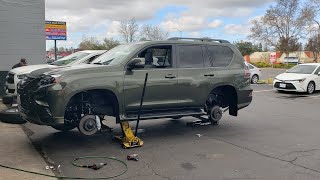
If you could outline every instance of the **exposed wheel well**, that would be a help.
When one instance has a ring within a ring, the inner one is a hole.
[[[78,93],[72,96],[67,105],[65,112],[65,121],[71,121],[74,123],[80,120],[82,114],[87,115],[87,114],[102,115],[114,116],[118,121],[119,115],[119,105],[118,100],[116,96],[112,91],[100,89],[95,89],[91,90],[86,90]]]
[[[307,84],[311,83],[315,84],[316,83],[312,80]]]
[[[206,104],[217,104],[221,107],[224,108],[229,107],[229,114],[235,116],[237,116],[238,112],[238,97],[236,89],[233,86],[227,85],[223,86],[220,86],[216,88],[211,91]]]

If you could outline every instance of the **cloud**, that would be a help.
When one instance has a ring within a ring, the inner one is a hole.
[[[249,35],[250,31],[250,26],[246,24],[242,25],[243,24],[229,24],[224,27],[224,29],[225,33],[233,35]]]
[[[193,32],[189,33],[189,36],[192,37],[200,37],[201,35],[201,33],[199,32]]]
[[[212,28],[216,28],[221,26],[223,23],[221,20],[216,20],[212,21],[211,23],[209,23],[208,27]]]
[[[161,23],[160,26],[161,27],[167,31],[171,32],[184,31],[195,31],[203,29],[206,25],[206,21],[205,18],[201,17],[188,16],[185,16],[177,18],[167,20]]]
[[[232,17],[249,16],[254,10],[276,0],[223,0],[199,0],[195,1],[185,0],[135,0],[73,0],[46,0],[46,20],[50,20],[67,21],[68,38],[76,44],[79,41],[68,37],[75,35],[80,36],[82,34],[90,36],[95,34],[99,35],[103,34],[108,37],[118,36],[117,28],[122,20],[126,20],[134,17],[139,22],[153,22],[149,20],[162,16],[157,20],[164,30],[171,32],[180,32],[176,29],[187,32],[197,32],[205,29],[221,27],[223,23],[218,20],[211,20],[211,19],[234,18]],[[171,11],[163,13],[161,12],[170,6]],[[183,9],[175,12],[174,8]]]
[[[108,28],[106,35],[108,38],[109,38],[119,35],[119,32],[120,24],[122,24],[118,21],[112,21],[109,27]]]
[[[199,0],[195,1],[185,0],[151,0],[147,1],[143,0],[134,0],[136,1],[128,0],[75,0],[46,0],[46,20],[62,20],[67,21],[71,31],[85,31],[98,24],[104,24],[104,22],[120,21],[134,17],[139,21],[142,20],[147,20],[151,19],[162,9],[169,6],[186,7],[186,9],[180,16],[193,17],[197,16],[205,19],[208,17],[215,17],[219,16],[226,17],[244,16],[250,14],[254,8],[259,7],[267,3],[273,2],[275,0],[223,0],[225,1],[217,0]],[[189,27],[185,28],[189,30]]]

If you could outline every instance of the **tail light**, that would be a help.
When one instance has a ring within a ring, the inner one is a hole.
[[[245,73],[244,77],[246,78],[250,78],[251,73],[250,72],[249,67],[245,65]]]

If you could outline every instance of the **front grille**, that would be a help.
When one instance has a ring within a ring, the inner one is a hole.
[[[25,78],[19,82],[17,87],[17,91],[20,96],[20,102],[22,107],[27,111],[29,110],[34,100],[33,99],[33,92],[36,90],[38,81],[40,81],[37,79],[28,77],[26,78]]]
[[[9,73],[8,76],[7,83],[12,84],[14,84],[14,74],[13,73]]]
[[[294,85],[291,83],[283,83],[281,84],[286,84],[286,88],[284,88],[280,87],[280,82],[276,82],[274,86],[276,88],[280,89],[284,89],[295,90],[296,89]]]
[[[12,93],[11,94],[15,93],[15,89],[8,89],[8,93]]]

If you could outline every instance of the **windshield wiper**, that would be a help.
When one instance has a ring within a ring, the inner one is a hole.
[[[107,65],[111,63],[115,58],[113,58],[104,62],[103,61],[103,65]]]
[[[98,65],[104,65],[102,63],[98,62],[96,63],[92,63]]]

